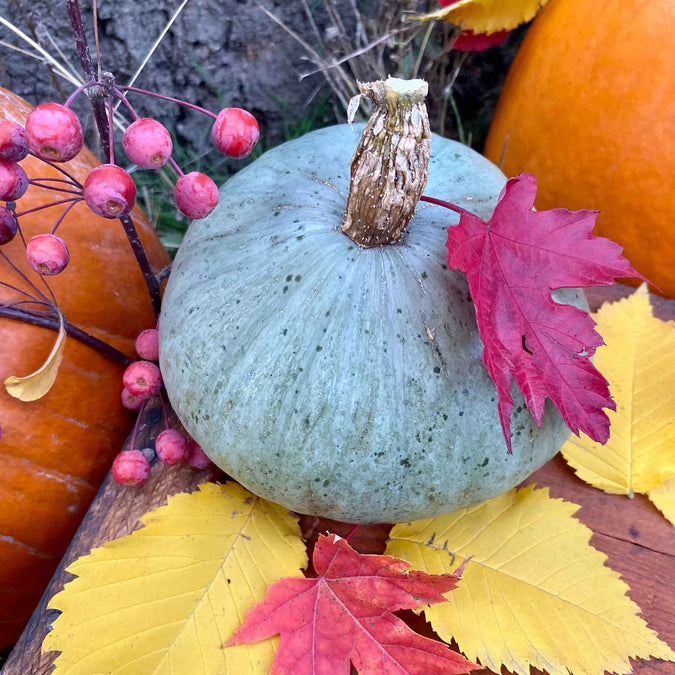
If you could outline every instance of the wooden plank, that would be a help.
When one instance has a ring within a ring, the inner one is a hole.
[[[46,675],[54,670],[53,662],[58,653],[39,654],[42,643],[59,611],[46,609],[48,602],[73,576],[65,571],[66,567],[78,558],[110,540],[129,534],[140,526],[139,519],[143,514],[165,503],[168,496],[182,492],[192,492],[201,483],[222,478],[222,472],[215,467],[196,472],[185,465],[169,467],[156,460],[153,465],[150,477],[141,488],[125,488],[117,484],[109,473],[106,478],[52,578],[29,622],[9,656],[2,671],[2,675]],[[163,428],[161,409],[154,407],[147,410],[139,429],[137,447],[154,447],[154,438]],[[129,439],[123,448],[129,449]]]
[[[581,505],[576,517],[594,532],[590,543],[608,556],[607,564],[621,574],[631,589],[630,596],[642,608],[642,616],[661,638],[675,648],[675,613],[673,607],[675,584],[675,530],[645,497],[638,495],[632,500],[622,496],[605,494],[580,481],[559,455],[524,483],[549,488],[552,495]],[[183,467],[166,467],[157,462],[148,482],[140,489],[121,488],[108,476],[72,542],[32,618],[6,663],[1,675],[47,675],[52,672],[54,653],[40,656],[40,646],[57,612],[45,609],[48,601],[71,578],[65,569],[73,560],[108,541],[136,530],[140,516],[164,503],[169,495],[194,490],[199,483],[224,477],[216,470],[195,472]],[[380,553],[384,550],[389,524],[360,527],[350,541],[358,550],[365,553]],[[311,549],[319,533],[329,530],[345,537],[351,525],[309,516],[301,516],[301,527]],[[636,661],[634,672],[644,675],[675,675],[675,664],[652,661]],[[631,293],[632,289],[619,286],[593,290],[588,296],[593,310],[606,299],[617,299]],[[141,444],[147,444],[161,428],[159,411],[151,409],[141,429]],[[652,297],[656,314],[664,319],[675,318],[675,302]],[[406,615],[423,634],[434,635],[427,623],[411,614]]]

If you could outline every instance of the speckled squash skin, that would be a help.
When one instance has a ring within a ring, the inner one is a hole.
[[[296,511],[351,522],[402,522],[441,514],[482,501],[513,487],[553,456],[569,433],[558,413],[549,406],[539,431],[514,386],[513,454],[509,456],[498,420],[495,388],[481,361],[482,348],[464,274],[446,269],[446,229],[458,217],[448,210],[422,203],[399,243],[362,250],[340,231],[348,191],[350,162],[360,131],[344,125],[317,131],[269,151],[224,186],[219,205],[210,217],[192,224],[178,253],[166,291],[160,323],[160,362],[170,399],[183,424],[216,463],[254,493]],[[506,179],[495,166],[465,146],[434,136],[426,194],[450,200],[488,219]],[[571,290],[564,301],[584,304]]]

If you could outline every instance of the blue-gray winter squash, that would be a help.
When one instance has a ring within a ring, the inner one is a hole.
[[[267,152],[223,186],[219,207],[206,220],[193,222],[176,257],[166,292],[160,322],[160,362],[170,400],[186,428],[220,467],[254,493],[296,511],[352,522],[400,522],[432,516],[479,502],[511,488],[553,456],[569,433],[558,413],[549,407],[539,431],[514,386],[513,454],[509,456],[498,419],[495,388],[481,361],[482,348],[464,275],[446,269],[446,229],[458,219],[452,212],[421,202],[398,242],[362,248],[342,231],[350,184],[350,163],[362,130],[343,125],[319,130]],[[368,167],[361,177],[383,176],[393,183],[393,197],[365,182],[372,194],[356,201],[357,208],[378,211],[378,199],[386,201],[385,212],[393,215],[405,210],[405,190],[419,191],[408,175],[425,161],[404,148],[410,134],[424,136],[416,106],[409,104],[407,90],[396,102],[388,89],[363,135],[371,140],[359,149]],[[463,145],[433,135],[425,194],[457,203],[488,220],[506,179],[493,164]],[[385,144],[394,143],[384,163],[372,160]],[[572,290],[565,297],[567,302],[582,302]]]

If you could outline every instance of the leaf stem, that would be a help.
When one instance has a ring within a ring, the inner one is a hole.
[[[142,415],[147,403],[147,399],[142,401],[140,409],[138,411],[136,421],[132,433],[129,448],[133,450],[137,449],[135,446],[136,439]]]
[[[51,230],[51,234],[54,234],[62,223],[64,219],[70,211],[78,202],[76,201],[67,206],[59,217],[56,221]]]
[[[68,335],[97,350],[107,357],[126,367],[134,361],[128,356],[105,342],[70,323],[63,316],[64,327]],[[60,327],[60,320],[52,316],[40,315],[14,307],[0,306],[0,317],[12,319],[58,331]]]
[[[195,110],[215,119],[218,118],[216,114],[204,108],[176,98],[163,95],[150,91],[134,87],[118,85],[119,88],[125,91],[137,93],[172,102]]]
[[[424,195],[420,196],[420,201],[421,201],[436,205],[441,206],[461,215],[474,215],[471,212],[461,207],[450,202],[431,197]]]
[[[16,214],[16,218],[22,217],[31,213],[43,210],[51,207],[70,202],[78,202],[82,200],[82,196],[78,197],[74,197],[66,198],[52,202],[17,213]]]
[[[48,165],[67,177],[68,181],[72,183],[75,187],[83,188],[83,185],[73,176],[69,173],[62,167],[58,164],[48,160],[38,157],[32,152],[28,154]],[[41,178],[40,180],[60,180],[58,179],[51,179]]]
[[[31,281],[29,277],[21,271],[15,263],[0,249],[0,255],[20,278],[24,280],[37,294],[41,298],[48,303],[49,298],[45,295],[37,285]],[[25,240],[24,243],[25,246]]]
[[[361,525],[357,524],[352,526],[352,527],[344,538],[347,541],[353,536],[360,527],[360,526]]]

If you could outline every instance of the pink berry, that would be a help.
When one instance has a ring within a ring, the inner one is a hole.
[[[64,270],[70,261],[70,255],[65,241],[58,236],[53,234],[42,234],[34,236],[27,244],[26,253],[28,260],[31,266],[35,271],[44,276],[52,276],[58,274]]]
[[[0,160],[0,201],[14,201],[23,196],[29,185],[27,174],[19,164],[8,160]]]
[[[140,409],[143,405],[144,399],[133,395],[125,388],[123,388],[121,395],[122,406],[129,410],[136,411]]]
[[[138,355],[143,359],[149,361],[157,361],[159,358],[159,333],[157,329],[147,329],[140,333],[135,342],[135,348]]]
[[[259,139],[259,127],[255,118],[248,111],[238,108],[225,108],[219,112],[212,128],[212,139],[217,148],[224,154],[230,157],[238,159],[243,158],[250,154]]]
[[[108,219],[117,218],[127,215],[133,208],[136,198],[136,187],[132,177],[122,168],[113,164],[106,164],[95,168],[89,174],[84,184],[83,195],[84,201],[94,213]]]
[[[161,167],[168,161],[172,151],[172,139],[167,129],[157,121],[151,118],[140,118],[131,124],[123,135],[122,143],[125,152],[130,161],[142,168],[153,169]]]
[[[53,102],[48,102],[39,105],[30,113],[26,121],[25,132],[25,137],[31,151],[40,158],[56,162],[65,162],[76,156],[82,148],[83,142],[83,134],[79,120],[73,111],[60,104]]]
[[[173,465],[185,459],[187,455],[188,442],[185,436],[175,429],[166,429],[159,434],[156,439],[155,448],[158,457],[167,465]]]
[[[27,156],[29,149],[25,137],[24,129],[21,125],[9,120],[0,119],[0,159],[7,160],[14,162],[19,162]]]
[[[134,396],[142,399],[146,399],[157,394],[163,385],[161,373],[157,365],[148,361],[136,361],[128,366],[123,375],[123,386]]]
[[[219,200],[219,194],[217,186],[211,178],[201,172],[192,172],[180,177],[175,186],[174,197],[177,208],[185,215],[193,219],[204,218],[213,211]]]
[[[188,443],[187,463],[193,468],[198,470],[202,470],[212,465],[211,461],[197,442],[191,439]]]
[[[0,246],[5,244],[12,240],[16,234],[17,230],[17,224],[13,214],[4,206],[0,206]]]
[[[141,450],[135,449],[120,452],[116,457],[112,466],[112,474],[115,481],[121,485],[126,486],[138,486],[145,482],[149,476],[150,472],[150,464],[144,453]]]

